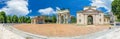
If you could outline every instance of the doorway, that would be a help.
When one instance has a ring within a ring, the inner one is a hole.
[[[93,25],[93,18],[90,14],[87,18],[87,24],[89,25]]]

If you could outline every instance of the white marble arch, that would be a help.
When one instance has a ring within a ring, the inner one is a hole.
[[[68,24],[69,21],[68,21],[70,18],[69,10],[67,9],[63,10],[58,10],[57,13],[57,23],[60,24]]]

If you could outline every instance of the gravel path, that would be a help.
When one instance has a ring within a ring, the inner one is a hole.
[[[85,35],[97,32],[99,31],[103,31],[105,29],[109,29],[109,26],[92,26],[94,25],[88,26],[79,26],[71,24],[17,24],[19,25],[14,25],[15,28],[23,31],[28,32],[35,34],[40,35],[51,37],[69,37],[78,36]]]

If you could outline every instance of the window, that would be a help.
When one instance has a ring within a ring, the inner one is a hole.
[[[101,19],[98,20],[101,22]]]
[[[81,19],[78,21],[81,22]]]
[[[100,15],[101,17],[101,14]]]
[[[104,23],[106,21],[104,18]]]
[[[81,16],[80,14],[79,16]]]

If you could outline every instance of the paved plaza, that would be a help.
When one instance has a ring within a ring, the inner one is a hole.
[[[102,31],[106,29],[109,29],[110,26],[100,25],[91,25],[85,26],[81,26],[74,24],[17,24],[19,25],[14,25],[15,28],[20,30],[23,31],[35,34],[40,35],[52,37],[50,36],[54,37],[58,37],[56,36],[61,37],[65,37],[68,36],[66,37],[74,36],[78,36],[85,35],[97,32]]]
[[[118,26],[112,26],[112,27],[108,25],[92,25],[84,26],[72,24],[31,24],[33,25],[29,24],[14,24],[14,26],[10,24],[11,25],[7,24],[2,25],[4,24],[0,24],[0,32],[1,30],[0,34],[0,36],[1,34],[0,39],[25,39],[29,38],[34,39],[120,39],[120,27]]]

